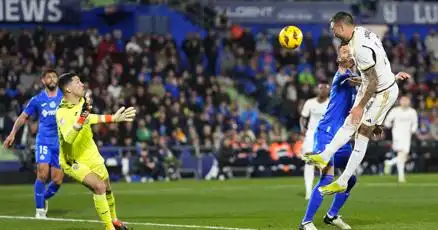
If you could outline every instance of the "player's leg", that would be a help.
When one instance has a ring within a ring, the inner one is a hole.
[[[35,151],[35,158],[37,167],[36,174],[37,172],[37,177],[34,184],[34,196],[36,208],[36,213],[35,218],[45,218],[46,216],[44,205],[44,200],[45,186],[49,179],[49,170],[50,156],[49,151],[47,146],[43,145],[38,145],[37,143]]]
[[[94,166],[90,169],[101,178],[102,178],[105,184],[105,197],[107,201],[111,218],[113,226],[114,226],[116,230],[127,230],[128,228],[124,224],[124,223],[119,220],[118,219],[116,211],[116,203],[114,195],[112,191],[109,178],[109,174],[104,164],[105,163],[97,163],[92,165]]]
[[[312,193],[312,188],[314,179],[315,169],[313,165],[306,163],[304,166],[304,172],[305,190],[306,194],[304,199],[309,200]]]
[[[397,153],[397,159],[396,157],[397,162],[396,167],[397,165],[398,178],[398,182],[402,183],[405,182],[406,182],[405,173],[405,164],[407,159],[408,153],[407,151],[402,151]]]
[[[319,187],[324,186],[331,183],[333,180],[334,176],[334,168],[331,163],[329,166],[322,170],[319,182],[316,184],[313,190],[306,210],[305,215],[301,223],[300,228],[304,230],[309,229],[313,229],[311,228],[315,226],[312,223],[315,215],[317,211],[321,205],[323,200],[323,195],[318,191]],[[306,225],[311,224],[311,227]]]
[[[64,175],[61,169],[53,166],[50,168],[51,174],[51,181],[48,186],[44,195],[45,200],[49,199],[55,195],[58,191],[63,181]]]
[[[334,225],[342,229],[351,229],[350,225],[346,224],[343,220],[339,215],[340,210],[344,205],[350,196],[350,192],[356,183],[356,177],[357,176],[353,175],[348,182],[348,186],[346,191],[342,193],[337,193],[335,196],[331,206],[324,218],[324,223]],[[336,169],[343,169],[345,168],[352,150],[350,144],[336,153],[334,160]]]
[[[37,177],[34,184],[34,196],[36,208],[36,212],[35,217],[38,218],[46,218],[44,194],[45,192],[45,186],[49,178],[49,164],[47,163],[37,163]]]
[[[100,218],[104,223],[106,227],[107,230],[113,230],[114,228],[112,222],[109,205],[108,204],[106,197],[106,187],[105,183],[100,176],[92,172],[89,172],[84,178],[82,182],[83,184],[92,190],[94,203],[96,210]]]
[[[116,211],[116,203],[113,191],[112,190],[109,179],[107,179],[105,180],[106,188],[106,197],[109,207],[110,212],[114,227],[118,230],[128,230],[128,227],[122,222],[118,219]]]
[[[44,194],[45,204],[45,210],[47,214],[48,208],[48,199],[49,199],[55,195],[59,189],[63,181],[64,175],[64,174],[60,167],[59,162],[59,149],[60,148],[56,147],[50,149],[51,157],[50,167],[51,181],[47,187],[47,188]]]
[[[358,130],[358,134],[356,135],[354,148],[346,167],[344,171],[337,181],[325,187],[319,189],[322,193],[327,195],[340,192],[344,192],[347,188],[349,179],[351,178],[362,161],[366,153],[367,147],[369,140],[373,133],[374,127],[377,124],[381,124],[385,118],[388,112],[397,99],[398,95],[398,89],[396,85],[391,89],[389,89],[381,94],[377,94],[374,100],[369,109],[365,112],[363,122],[360,126]]]
[[[312,193],[312,190],[315,172],[315,168],[312,164],[306,163],[305,162],[304,169],[304,173],[305,193],[305,200],[309,200]],[[312,137],[306,136],[303,143],[302,153],[303,155],[313,150],[314,140],[313,142],[314,136],[310,136]]]
[[[112,224],[111,215],[109,209],[108,203],[106,197],[106,186],[104,180],[101,176],[91,170],[89,166],[93,164],[79,162],[75,161],[74,163],[62,163],[62,168],[66,174],[70,176],[74,179],[79,182],[92,191],[95,208],[99,217],[105,225],[107,230],[115,230]]]
[[[317,167],[322,168],[320,167],[325,167],[329,161],[337,151],[351,139],[352,135],[356,132],[357,126],[351,124],[351,120],[349,116],[345,121],[343,125],[337,132],[331,141],[320,154],[318,154],[310,156],[306,156],[306,161],[316,165]]]

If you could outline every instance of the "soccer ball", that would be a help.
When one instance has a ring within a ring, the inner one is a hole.
[[[286,26],[280,31],[279,36],[279,42],[281,46],[285,48],[294,49],[298,48],[301,44],[303,39],[303,34],[301,30],[298,27],[294,26]]]

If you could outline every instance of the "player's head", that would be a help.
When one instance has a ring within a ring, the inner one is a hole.
[[[348,45],[342,45],[339,47],[337,61],[338,63],[341,67],[349,69],[353,67],[354,65],[354,60],[352,56]]]
[[[330,25],[331,29],[335,36],[345,42],[348,42],[351,38],[355,27],[354,20],[352,15],[346,12],[340,12],[336,13],[330,20]]]
[[[324,81],[321,81],[318,85],[318,97],[322,99],[326,99],[329,95],[330,90],[330,86],[328,82]]]
[[[410,103],[410,98],[407,96],[402,96],[400,99],[400,106],[404,108],[408,108],[409,107],[411,102]]]
[[[45,71],[44,71],[41,76],[41,80],[43,84],[48,90],[52,91],[56,89],[58,82],[58,76],[55,70],[50,69]]]
[[[85,92],[85,88],[78,75],[77,75],[73,73],[65,73],[60,76],[58,84],[60,88],[64,95],[69,96],[69,95],[79,97],[83,97]]]

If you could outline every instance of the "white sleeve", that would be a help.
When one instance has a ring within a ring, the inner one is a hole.
[[[301,116],[307,118],[310,116],[310,102],[311,101],[307,100],[306,101],[304,104],[303,108],[301,112]]]
[[[385,120],[384,124],[387,128],[391,128],[392,126],[393,121],[395,116],[395,109],[392,109],[388,114]]]
[[[413,109],[412,116],[412,128],[411,132],[414,133],[417,131],[418,127],[418,116],[416,111],[414,110]]]
[[[372,47],[365,45],[361,45],[363,46],[358,47],[356,51],[356,55],[355,57],[357,65],[359,69],[359,70],[363,71],[367,70],[372,67],[376,64],[376,54]]]

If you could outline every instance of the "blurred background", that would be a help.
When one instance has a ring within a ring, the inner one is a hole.
[[[406,71],[414,77],[401,85],[402,94],[409,96],[419,115],[419,130],[413,137],[410,159],[407,165],[408,172],[438,172],[438,101],[437,97],[438,75],[438,3],[434,1],[401,1],[397,2],[356,0],[334,1],[242,0],[187,0],[44,0],[16,1],[0,0],[0,141],[4,140],[29,99],[42,89],[39,76],[43,70],[53,68],[60,74],[66,72],[78,73],[92,93],[95,113],[112,113],[121,105],[138,107],[139,117],[134,123],[93,126],[94,137],[114,181],[143,182],[178,180],[182,178],[223,179],[238,177],[301,176],[303,163],[299,156],[303,137],[299,128],[300,111],[305,100],[315,96],[315,87],[320,80],[330,80],[336,71],[336,47],[338,43],[330,34],[328,21],[335,12],[343,10],[355,14],[356,24],[365,26],[380,36],[392,64],[393,72]],[[36,118],[21,130],[13,150],[0,149],[0,183],[34,183],[34,145],[38,122]],[[393,155],[391,148],[391,132],[386,129],[383,139],[374,139],[358,173],[380,175],[383,171],[383,161]],[[288,50],[280,47],[275,36],[282,27],[291,24],[299,26],[305,35],[300,49]]]

